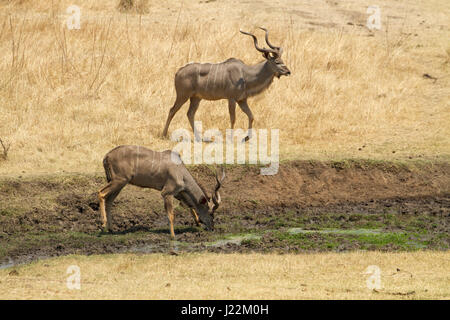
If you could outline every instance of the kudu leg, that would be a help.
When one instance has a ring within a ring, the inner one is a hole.
[[[196,212],[194,209],[190,208],[190,211],[192,215],[197,226],[200,226],[200,221]]]
[[[174,227],[174,220],[173,201],[173,196],[169,195],[168,195],[164,197],[164,204],[166,212],[168,216],[170,230],[171,238],[174,239],[175,239]]]
[[[175,115],[183,105],[188,99],[190,97],[184,97],[186,96],[181,97],[177,96],[176,100],[173,106],[170,110],[168,116],[162,135],[163,137],[167,137],[169,125]]]
[[[200,98],[192,97],[190,99],[190,105],[187,114],[188,119],[192,129],[193,130],[196,141],[201,141],[201,139],[196,129],[195,128],[195,114],[198,109],[201,99]]]
[[[244,113],[248,116],[248,133],[247,137],[245,137],[243,141],[247,141],[251,138],[252,126],[254,119],[253,115],[248,105],[246,100],[245,100],[238,102],[239,106]]]
[[[99,190],[98,194],[99,202],[99,207],[102,219],[102,227],[105,232],[111,230],[111,214],[110,212],[112,203],[117,196],[120,192],[123,187],[127,184],[127,181],[110,181],[106,186]]]
[[[112,227],[111,229],[112,218],[111,215],[112,205],[115,199],[123,188],[123,186],[122,185],[119,189],[112,192],[106,197],[106,206],[107,222],[106,226],[107,230],[111,231]]]
[[[231,129],[235,129],[234,128],[236,117],[236,101],[231,99],[229,100],[228,101],[228,105],[230,117],[231,127]]]
[[[164,200],[165,211],[166,211],[168,217],[171,237],[173,239],[175,239],[174,226],[174,221],[173,200],[174,196],[172,195],[177,195],[181,190],[180,185],[182,185],[182,182],[172,181],[168,181],[164,186],[161,192],[161,194]]]

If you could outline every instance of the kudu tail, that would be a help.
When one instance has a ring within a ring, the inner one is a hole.
[[[103,164],[106,176],[107,182],[110,182],[112,179],[111,173],[111,169],[108,161],[108,157],[105,157],[103,160]]]

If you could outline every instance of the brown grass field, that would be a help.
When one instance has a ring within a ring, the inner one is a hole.
[[[257,254],[184,254],[178,256],[172,256],[164,254],[142,255],[127,254],[92,256],[69,256],[36,262],[29,265],[0,271],[0,299],[22,298],[29,299],[213,299],[450,299],[450,252],[381,253],[377,252],[353,252],[351,253],[327,253],[299,255]],[[80,268],[81,288],[70,290],[65,286],[69,276],[66,272],[70,265],[76,265]],[[371,274],[366,274],[368,265],[377,265],[380,269],[381,288],[377,290],[368,289],[366,282]]]
[[[448,164],[450,156],[450,1],[377,0],[373,3],[381,8],[381,30],[370,30],[366,27],[368,3],[355,0],[335,1],[323,0],[245,1],[139,0],[139,9],[126,12],[117,8],[118,0],[60,0],[0,0],[0,140],[0,199],[15,198],[0,204],[2,219],[21,217],[32,205],[37,222],[46,205],[59,197],[50,191],[29,195],[30,204],[22,193],[38,174],[43,190],[52,184],[41,183],[42,179],[57,177],[70,183],[57,185],[70,197],[70,185],[80,177],[99,175],[102,170],[101,160],[107,151],[120,144],[140,144],[156,150],[170,149],[176,143],[160,137],[167,115],[175,99],[174,73],[188,62],[221,62],[233,56],[253,65],[262,59],[250,38],[239,33],[239,29],[256,33],[263,44],[264,34],[257,26],[269,28],[271,42],[284,48],[283,59],[293,75],[276,80],[267,91],[249,100],[257,129],[280,129],[280,160],[325,161],[357,160],[418,165],[425,163],[431,177],[433,165],[439,162],[440,182],[424,181],[420,186],[434,191],[413,196],[426,209],[427,203],[421,197],[431,197],[440,217],[448,218]],[[437,299],[450,299],[450,256],[448,250],[436,251],[420,250],[416,252],[355,251],[342,253],[262,254],[181,253],[178,257],[165,254],[138,255],[130,254],[84,256],[72,255],[0,270],[0,299],[144,298],[149,299]],[[224,132],[230,126],[226,101],[202,102],[195,118],[203,122],[203,129],[217,128]],[[364,270],[373,263],[382,269],[383,289],[372,291],[366,288]],[[82,289],[71,291],[65,287],[66,267],[72,264],[80,265],[82,273]],[[70,4],[81,7],[81,30],[68,30],[66,24]],[[173,120],[169,132],[179,128],[189,128],[185,105]],[[310,178],[315,185],[330,187],[333,183],[313,173]],[[247,116],[238,110],[236,127],[247,129]],[[446,223],[440,223],[439,236],[445,243]],[[88,189],[74,200],[85,199],[96,190]],[[259,180],[262,189],[270,193],[272,185]],[[0,227],[0,241],[8,241],[8,234]],[[311,194],[305,192],[303,204],[310,204]],[[295,187],[298,176],[288,176],[288,180]],[[11,180],[24,178],[25,188]],[[371,180],[379,178],[387,183],[382,174],[370,176]],[[410,193],[390,200],[413,198]],[[75,230],[76,235],[85,235],[83,231]],[[415,228],[421,228],[419,216]]]
[[[0,138],[11,145],[7,161],[0,161],[0,174],[75,171],[92,172],[101,170],[101,159],[108,150],[119,144],[139,144],[160,150],[172,147],[176,144],[160,137],[167,114],[175,98],[173,80],[176,70],[190,61],[219,62],[233,56],[251,64],[261,60],[250,39],[238,33],[240,28],[257,33],[263,42],[263,32],[256,28],[262,24],[271,30],[271,41],[284,47],[284,60],[292,72],[292,76],[276,79],[267,92],[250,100],[249,104],[255,116],[255,128],[280,128],[280,159],[319,159],[367,158],[385,160],[408,160],[412,159],[447,160],[450,154],[449,70],[450,66],[449,2],[444,0],[420,2],[380,0],[382,29],[371,32],[366,27],[366,5],[357,1],[334,2],[330,1],[284,1],[279,6],[269,1],[214,1],[210,2],[167,0],[147,2],[148,14],[125,14],[117,10],[117,1],[84,1],[78,4],[81,8],[81,30],[68,30],[65,24],[67,7],[77,1],[4,1],[0,3]],[[202,101],[196,119],[202,121],[204,129],[217,128],[223,131],[230,126],[226,101]],[[185,107],[176,115],[169,132],[177,128],[189,128]],[[247,128],[247,117],[238,111],[237,127]],[[438,80],[423,78],[425,73]]]

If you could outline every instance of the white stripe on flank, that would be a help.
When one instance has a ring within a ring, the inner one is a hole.
[[[158,169],[157,173],[159,174],[160,173],[162,157],[162,153],[160,152],[159,151],[159,156]]]
[[[138,170],[139,164],[139,160],[140,146],[137,146],[136,162],[135,167],[135,174],[134,174],[136,177]]]
[[[150,172],[153,173],[154,161],[155,163],[154,159],[154,156],[155,152],[152,152],[152,154],[151,167]]]
[[[207,78],[207,82],[206,86],[205,91],[207,91],[209,84],[209,80],[212,68],[213,65],[211,63],[210,68],[210,70],[209,70]]]
[[[217,85],[216,84],[216,79],[219,67],[220,66],[216,66],[216,69],[214,79],[213,86]]]

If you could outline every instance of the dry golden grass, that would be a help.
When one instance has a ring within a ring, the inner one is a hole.
[[[68,256],[35,262],[30,265],[0,270],[0,299],[450,299],[450,253],[423,251],[411,253],[391,253],[369,252],[304,254],[300,255],[254,254],[184,254],[173,256],[160,254],[144,255],[125,254],[94,256]],[[366,272],[369,265],[377,265],[381,271],[381,288],[375,292],[367,288],[366,282],[369,276]],[[69,290],[66,285],[68,275],[67,268],[72,264],[80,267],[81,283],[81,290]]]
[[[448,160],[450,155],[449,69],[450,65],[449,1],[444,0],[426,1],[418,4],[414,1],[377,1],[382,10],[383,29],[372,33],[356,24],[364,24],[367,17],[365,4],[350,0],[342,2],[315,1],[313,6],[307,1],[285,1],[283,8],[278,8],[270,1],[249,2],[233,1],[217,1],[206,3],[195,1],[161,0],[146,2],[150,13],[142,15],[121,13],[117,8],[118,1],[84,1],[81,5],[81,30],[69,30],[65,27],[66,9],[74,1],[0,1],[0,138],[12,145],[6,161],[0,161],[0,174],[71,171],[97,171],[101,169],[101,159],[108,150],[119,144],[141,144],[158,150],[173,147],[174,143],[160,137],[167,114],[175,98],[173,79],[176,70],[190,61],[219,62],[233,56],[251,64],[262,59],[249,38],[238,33],[240,28],[257,32],[256,26],[263,25],[270,29],[272,42],[284,46],[284,59],[293,75],[275,81],[267,92],[250,100],[249,104],[256,118],[255,128],[280,128],[280,158],[323,159],[356,158],[389,159],[424,158],[434,160]],[[196,119],[203,121],[203,128],[218,128],[223,131],[230,126],[226,101],[207,102],[202,101]],[[176,116],[170,127],[170,132],[177,128],[189,128],[185,106]],[[238,111],[237,127],[247,128],[247,117]],[[437,81],[423,78],[424,73],[437,77]]]

